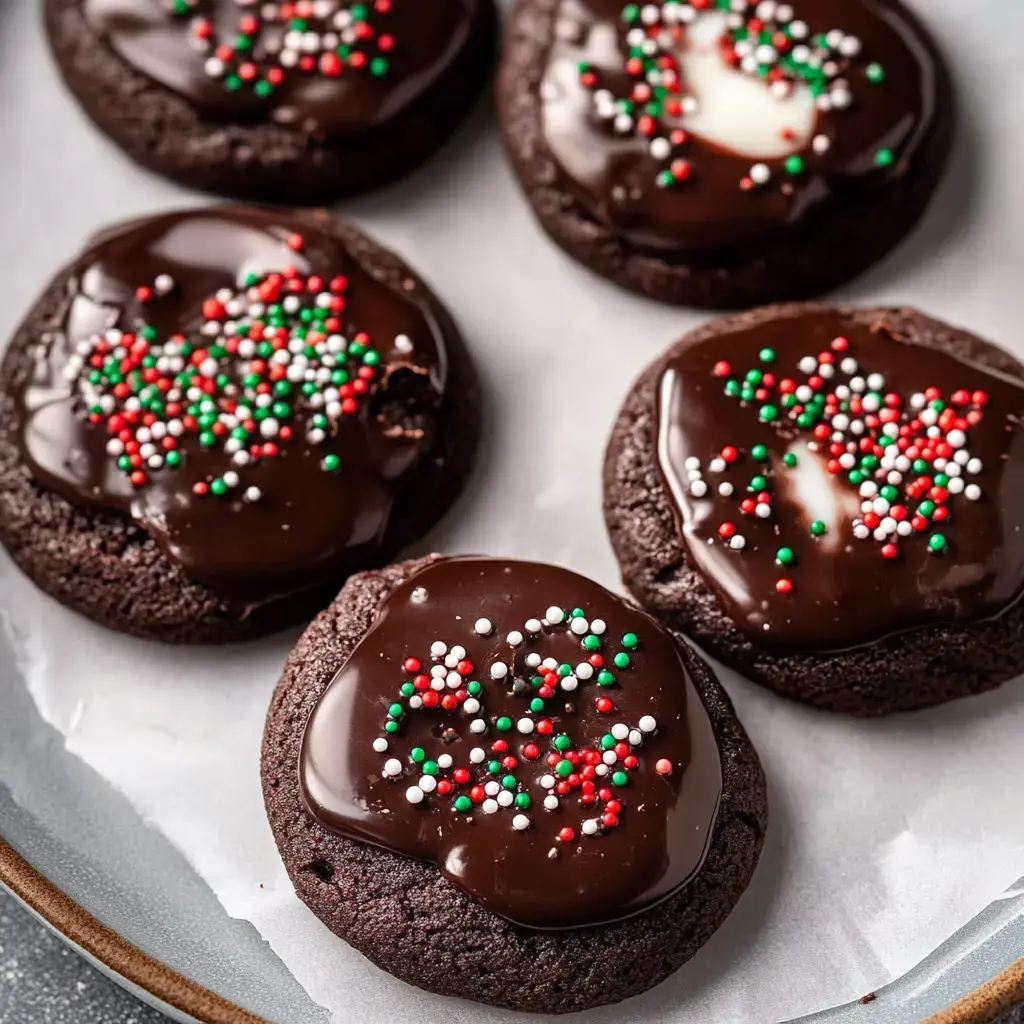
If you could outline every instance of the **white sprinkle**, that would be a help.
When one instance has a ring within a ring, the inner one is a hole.
[[[557,796],[553,794],[549,794],[544,798],[543,805],[547,810],[556,810],[559,806],[560,802]]]
[[[433,776],[427,775],[422,775],[418,782],[419,789],[424,793],[428,793],[432,792],[436,789],[437,781]]]
[[[638,724],[640,730],[645,733],[651,733],[658,727],[654,716],[646,715],[641,717]]]
[[[524,717],[518,720],[517,727],[518,732],[525,735],[532,733],[534,729],[534,723],[532,719]]]
[[[700,470],[700,459],[691,455],[684,462],[684,467],[688,470]]]
[[[718,488],[718,492],[721,496],[728,497],[732,495],[734,491],[734,488],[732,484],[728,482],[722,482]]]
[[[629,727],[623,723],[616,723],[610,730],[613,737],[617,740],[625,740],[629,734]]]
[[[982,493],[980,487],[976,484],[972,483],[965,486],[963,493],[965,498],[972,501],[976,501],[980,499]]]
[[[490,674],[491,678],[497,680],[505,678],[508,673],[508,666],[502,662],[494,662],[490,668]]]
[[[477,620],[474,625],[474,632],[481,636],[489,636],[493,631],[493,626],[490,620],[482,617]]]
[[[447,769],[451,767],[453,763],[453,757],[449,754],[442,754],[437,757],[437,763],[440,768]]]
[[[398,334],[394,340],[394,349],[403,353],[410,353],[413,349],[413,344],[410,338],[404,334]]]
[[[593,619],[590,624],[590,631],[599,636],[604,634],[607,628],[605,621],[601,619]]]
[[[419,694],[415,694],[409,697],[409,707],[416,710],[421,708],[423,704],[422,698]]]
[[[527,655],[526,662],[527,667],[532,668],[538,667],[541,663],[541,656],[537,653],[534,652]]]
[[[463,682],[462,676],[457,671],[450,671],[445,678],[446,685],[451,689],[459,689]]]
[[[382,737],[378,737],[373,742],[373,748],[375,752],[382,753],[388,749],[388,741]]]
[[[530,826],[531,822],[529,817],[523,814],[517,814],[512,821],[513,828],[520,831],[528,829]]]
[[[554,788],[556,780],[552,774],[546,774],[539,779],[542,788],[549,789]]]
[[[614,750],[607,750],[603,752],[602,757],[603,762],[607,765],[614,765],[618,759],[618,756]]]
[[[762,185],[767,183],[771,177],[771,171],[767,164],[760,162],[753,165],[748,172],[751,180],[757,185]]]
[[[475,747],[470,750],[469,759],[471,763],[480,763],[484,761],[486,756],[486,753],[484,749],[480,747]]]
[[[424,791],[418,786],[411,786],[406,791],[405,795],[408,802],[415,805],[420,803],[424,798]]]
[[[642,732],[638,729],[631,729],[628,734],[628,741],[631,746],[638,746],[642,744],[643,740]]]
[[[585,618],[581,617],[571,619],[570,624],[570,629],[573,634],[582,636],[589,631],[589,625]]]
[[[479,701],[474,697],[469,697],[463,704],[464,711],[468,714],[475,714],[479,711],[481,706]]]
[[[522,633],[518,631],[512,631],[507,635],[506,640],[509,645],[513,646],[517,646],[522,643],[524,638]]]
[[[698,480],[691,483],[689,489],[690,493],[693,497],[700,498],[704,497],[707,493],[708,489],[706,483],[702,480]]]
[[[489,798],[484,800],[481,806],[482,811],[486,814],[491,814],[497,812],[499,809],[499,805],[496,800],[492,798]]]
[[[799,370],[806,374],[813,374],[817,368],[817,360],[812,356],[805,356],[799,361],[798,366]]]
[[[569,692],[575,691],[578,685],[578,678],[571,674],[560,679],[560,686],[564,691]]]
[[[447,652],[447,645],[441,641],[434,641],[430,649],[431,656],[435,659],[442,658]]]
[[[387,777],[392,777],[400,775],[402,771],[402,763],[396,758],[390,758],[385,763],[383,767],[383,772]]]
[[[736,534],[730,539],[729,544],[730,548],[734,550],[741,550],[745,548],[746,544],[745,538],[741,534]]]
[[[257,501],[262,497],[262,493],[259,487],[255,486],[249,486],[244,493],[244,499],[248,502],[253,503]]]
[[[712,459],[709,465],[709,471],[715,473],[725,472],[726,466],[724,459],[717,457]]]
[[[976,475],[981,473],[983,466],[982,461],[978,458],[971,458],[966,464],[966,470],[969,474]]]
[[[772,509],[770,505],[766,503],[761,503],[756,506],[755,513],[758,518],[769,518],[772,513]]]
[[[820,134],[814,137],[812,141],[812,148],[815,153],[822,155],[829,151],[831,144],[830,140],[826,135]]]
[[[545,616],[546,620],[553,625],[558,625],[564,620],[565,616],[564,611],[556,606],[552,606],[547,609]]]
[[[581,827],[584,834],[589,835],[593,835],[597,833],[599,829],[599,825],[597,819],[588,819],[583,822]]]
[[[541,623],[537,618],[532,618],[527,620],[524,627],[527,633],[534,634],[539,633],[543,627]]]
[[[514,801],[514,796],[512,792],[508,790],[502,789],[498,794],[496,798],[500,807],[509,807]]]
[[[428,597],[428,593],[426,589],[422,587],[415,588],[410,596],[410,599],[413,603],[420,604],[424,603]]]
[[[485,721],[479,718],[473,720],[470,725],[470,731],[476,734],[480,734],[486,731],[487,726]]]

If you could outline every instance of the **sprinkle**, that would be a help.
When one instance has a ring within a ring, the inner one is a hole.
[[[655,770],[660,776],[668,776],[672,774],[673,770],[673,765],[670,760],[663,758],[656,761]]]
[[[474,625],[474,632],[480,636],[489,636],[493,631],[493,627],[491,621],[486,618],[478,618]]]

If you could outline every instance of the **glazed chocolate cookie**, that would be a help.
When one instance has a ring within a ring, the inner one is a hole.
[[[334,932],[384,969],[421,988],[521,1010],[561,1013],[621,1000],[658,983],[695,953],[727,916],[752,876],[767,818],[765,783],[757,756],[709,667],[650,616],[581,576],[549,565],[493,559],[432,557],[352,577],[332,606],[315,620],[293,651],[274,695],[264,737],[261,778],[270,825],[298,894]]]
[[[492,0],[369,0],[365,4],[331,0],[261,3],[250,0],[45,0],[46,21],[52,48],[66,81],[88,115],[139,164],[188,186],[237,197],[300,205],[324,203],[394,181],[424,163],[449,138],[481,94],[492,67],[498,22]]]
[[[506,34],[499,78],[499,104],[506,144],[529,201],[545,230],[575,258],[616,283],[665,302],[716,308],[736,308],[821,294],[862,272],[891,249],[920,218],[937,184],[950,150],[953,118],[951,88],[943,62],[921,24],[896,0],[793,0],[793,4],[761,1],[670,0],[641,4],[614,0],[520,0]]]
[[[611,436],[605,462],[605,514],[625,582],[637,600],[675,629],[684,630],[720,659],[781,694],[828,709],[865,716],[928,706],[994,687],[1024,671],[1024,417],[1024,368],[1007,352],[912,310],[878,310],[792,305],[757,310],[706,325],[680,341],[639,378],[627,398]]]
[[[400,548],[423,535],[453,502],[468,472],[478,431],[479,401],[473,373],[456,328],[439,302],[404,264],[336,216],[234,207],[165,214],[119,225],[100,235],[54,279],[11,341],[0,370],[0,539],[26,574],[58,600],[115,630],[168,641],[218,642],[255,636],[302,621],[324,606],[350,572],[388,562]]]

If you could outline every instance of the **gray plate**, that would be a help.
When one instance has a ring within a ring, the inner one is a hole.
[[[271,1020],[297,1024],[327,1020],[250,925],[230,918],[182,856],[89,768],[65,751],[61,736],[41,721],[11,649],[0,636],[0,836],[46,879],[120,937],[155,960],[234,1005]],[[100,220],[86,201],[61,210],[77,221],[56,223],[48,215],[45,197],[75,187],[76,147],[101,148],[110,174],[124,175],[129,199],[124,209],[104,210],[105,217],[167,204],[167,186],[136,171],[99,141],[59,86],[45,50],[35,0],[0,0],[0,137],[6,145],[0,173],[6,204],[33,204],[33,232],[3,240],[4,263],[0,280],[0,337],[6,334],[49,272]],[[910,1023],[953,1003],[1003,970],[1024,951],[1024,893],[1015,890],[989,908],[909,974],[878,993],[876,1001],[828,1010],[804,1021]],[[196,1019],[135,985],[136,994],[183,1020]],[[46,923],[67,933],[67,915],[49,908]],[[493,130],[482,113],[466,135]],[[216,1015],[194,1000],[193,1014],[210,1020]],[[965,186],[972,169],[962,161],[956,173]],[[111,958],[98,947],[100,966],[109,971]]]

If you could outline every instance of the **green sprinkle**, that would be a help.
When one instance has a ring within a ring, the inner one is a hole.
[[[874,158],[875,165],[880,168],[886,168],[892,165],[895,159],[892,150],[884,148],[877,151]]]
[[[424,749],[420,747],[415,747],[410,751],[410,756],[413,761],[418,764],[423,762],[426,758],[426,754]]]
[[[795,557],[794,553],[790,547],[781,547],[776,554],[776,562],[781,565],[789,565],[794,561]]]
[[[396,719],[401,717],[403,713],[403,708],[401,704],[397,703],[392,703],[388,709],[388,713],[392,718]]]
[[[574,766],[570,761],[562,759],[564,760],[559,761],[555,768],[555,773],[561,777],[566,777],[573,773]]]
[[[400,727],[396,721],[387,721],[384,726],[386,732],[390,734],[396,733]]]
[[[767,486],[767,480],[765,476],[759,474],[752,477],[748,486],[748,491],[756,493],[763,491]]]
[[[499,732],[506,732],[512,729],[513,724],[512,719],[506,716],[502,716],[497,719],[495,726]]]
[[[814,520],[810,526],[810,531],[813,536],[818,537],[823,536],[827,530],[826,524],[821,520]]]
[[[870,63],[865,70],[866,76],[871,83],[876,84],[882,83],[885,79],[885,72],[882,66],[877,63]]]
[[[340,459],[337,455],[332,453],[325,456],[321,463],[322,468],[329,472],[336,472],[340,467],[341,463]]]
[[[759,358],[761,362],[772,364],[775,361],[776,355],[773,349],[766,347],[759,351]]]
[[[529,706],[531,712],[537,713],[543,711],[544,707],[544,700],[539,697],[532,699]]]
[[[423,773],[430,776],[436,776],[439,770],[437,763],[432,760],[427,760],[422,766]]]
[[[518,809],[524,810],[530,807],[532,802],[530,797],[526,792],[521,792],[516,795],[514,803]]]
[[[757,444],[751,450],[751,455],[754,460],[760,462],[768,461],[768,449],[763,445]]]
[[[635,649],[639,643],[638,637],[634,633],[630,632],[623,635],[621,642],[624,647],[628,649]]]
[[[508,790],[513,790],[517,788],[518,782],[514,775],[508,775],[504,776],[501,780],[502,787]]]
[[[487,765],[487,769],[490,774],[498,774],[501,770],[501,763],[497,760],[490,760]]]
[[[227,491],[227,486],[222,479],[216,479],[210,483],[210,491],[216,496],[223,496]]]
[[[472,681],[467,686],[467,691],[470,695],[475,696],[479,694],[482,690],[482,686],[480,682],[476,681]]]
[[[794,468],[798,463],[798,459],[795,453],[791,452],[787,452],[783,457],[783,464],[789,468]]]
[[[628,774],[624,771],[617,771],[612,774],[611,779],[614,786],[625,786],[628,782]]]
[[[611,733],[606,733],[601,737],[600,744],[603,750],[612,750],[615,746],[617,741]]]
[[[601,644],[599,637],[593,634],[589,634],[584,637],[582,644],[585,649],[591,651],[595,651],[600,648]]]
[[[947,547],[947,542],[945,538],[942,534],[934,534],[929,539],[928,545],[930,552],[938,554],[943,553]]]
[[[803,172],[805,166],[803,158],[795,154],[787,158],[784,165],[787,172],[791,175],[798,175]]]
[[[614,684],[615,678],[613,674],[606,669],[602,669],[598,674],[597,681],[600,686],[610,686]]]
[[[778,418],[778,410],[774,405],[766,404],[759,409],[759,419],[763,422],[772,422]]]
[[[619,652],[614,657],[613,661],[616,667],[620,669],[628,668],[630,664],[630,658],[628,654],[624,652]]]
[[[404,682],[400,689],[402,696],[407,697],[414,695],[415,691],[414,685],[410,682]]]
[[[553,745],[557,751],[561,752],[567,750],[572,746],[572,742],[570,738],[567,734],[561,734],[556,736],[553,742]]]
[[[465,813],[471,810],[472,806],[472,801],[467,795],[460,795],[454,802],[453,806],[456,811],[460,813]]]

